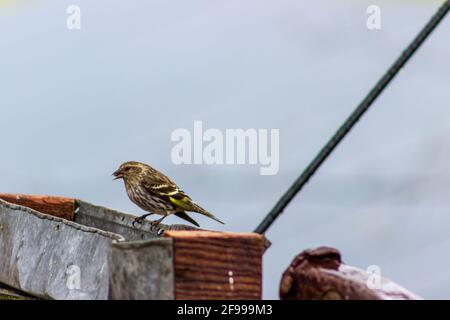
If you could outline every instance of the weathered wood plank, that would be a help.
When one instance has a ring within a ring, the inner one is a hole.
[[[256,234],[233,233],[202,231],[166,231],[165,236],[171,238],[173,242],[173,255],[175,286],[175,299],[261,299],[262,293],[262,255],[265,249],[265,241],[263,236]]]
[[[46,214],[72,221],[74,221],[75,207],[75,200],[71,198],[53,196],[35,195],[11,194],[0,194],[0,199],[8,202],[27,207]]]

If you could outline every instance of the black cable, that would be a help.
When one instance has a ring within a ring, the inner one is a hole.
[[[280,199],[255,230],[255,233],[264,234],[295,196],[299,192],[327,158],[363,115],[408,61],[443,19],[450,9],[450,0],[447,0],[439,9],[426,25],[407,48],[388,70],[354,111],[341,126],[293,184]]]

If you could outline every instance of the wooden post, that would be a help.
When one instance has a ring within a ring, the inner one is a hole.
[[[262,257],[264,250],[264,237],[254,233],[239,233],[196,231],[166,231],[165,236],[173,239],[173,256],[175,287],[175,299],[261,299],[262,293]]]

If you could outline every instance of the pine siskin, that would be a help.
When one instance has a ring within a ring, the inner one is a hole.
[[[141,208],[149,213],[135,219],[133,224],[142,222],[146,217],[153,214],[162,215],[162,217],[154,222],[157,226],[163,219],[169,215],[173,214],[199,227],[198,223],[188,215],[185,211],[190,211],[202,214],[223,224],[219,219],[192,201],[190,197],[183,192],[178,186],[165,175],[148,165],[134,161],[130,161],[122,164],[117,171],[113,172],[114,180],[123,179],[129,199]]]

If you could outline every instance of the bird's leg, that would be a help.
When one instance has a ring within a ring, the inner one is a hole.
[[[134,220],[132,224],[134,228],[136,223],[141,224],[142,224],[146,217],[151,215],[154,213],[149,213],[144,215],[143,215],[134,219]]]
[[[152,225],[157,226],[168,216],[166,215],[164,215],[159,219],[151,222]]]

